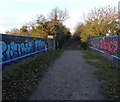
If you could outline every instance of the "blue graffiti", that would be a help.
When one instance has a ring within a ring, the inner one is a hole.
[[[36,40],[35,43],[35,47],[36,49],[34,50],[38,51],[42,49],[45,49],[44,44],[44,42],[39,40]]]
[[[3,49],[1,50],[0,51],[0,58],[2,58],[2,62],[0,64],[2,64],[10,62],[14,60],[19,60],[17,59],[23,58],[27,56],[29,56],[38,52],[46,50],[45,49],[45,42],[41,40],[37,40],[31,41],[26,40],[26,41],[22,43],[18,43],[14,42],[7,43],[3,41],[0,41],[0,46],[1,44],[0,49]]]

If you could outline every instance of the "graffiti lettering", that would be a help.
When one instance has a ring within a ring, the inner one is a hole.
[[[118,49],[118,40],[104,39],[100,39],[100,49],[105,50],[106,50],[112,53],[116,53],[116,52]]]
[[[115,64],[120,66],[120,36],[119,35],[117,36],[100,37],[97,37],[89,38],[88,43],[89,48],[96,51],[102,55],[102,56],[106,57],[109,61],[114,63]]]
[[[0,34],[2,37],[2,42],[0,39],[0,55],[1,61],[0,59],[0,64],[10,63],[11,61],[15,61],[28,56],[34,55],[36,53],[43,51],[47,51],[47,49],[55,49],[55,40],[53,39],[46,38],[32,37],[22,36],[12,35]]]
[[[38,51],[45,48],[44,46],[45,42],[40,40],[36,40],[33,42],[29,41],[31,42],[19,43],[12,42],[9,44],[5,43],[4,41],[0,41],[0,43],[2,46],[2,50],[0,50],[1,52],[0,51],[0,56],[2,59],[2,61],[5,61],[15,58],[28,54],[32,53],[36,51]]]

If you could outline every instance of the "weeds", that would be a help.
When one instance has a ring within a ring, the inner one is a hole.
[[[107,61],[98,54],[94,52],[90,51],[84,51],[85,53],[84,57],[86,60],[86,62],[92,65],[95,65],[98,69],[97,76],[98,78],[101,82],[101,89],[105,94],[108,98],[113,99],[120,99],[120,82],[119,84],[120,80],[120,69],[114,65],[113,65]],[[91,60],[91,59],[95,59],[100,60],[96,62],[92,61]]]

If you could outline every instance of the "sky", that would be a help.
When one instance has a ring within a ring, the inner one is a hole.
[[[109,5],[118,7],[118,4],[119,0],[0,0],[0,33],[4,33],[8,30],[12,29],[13,28],[18,28],[18,30],[21,26],[26,24],[27,23],[35,20],[37,16],[38,15],[42,14],[46,16],[47,17],[53,8],[58,7],[63,10],[66,8],[68,10],[69,14],[69,19],[64,22],[65,25],[69,28],[71,32],[74,32],[74,29],[79,22],[84,22],[85,18],[90,11],[96,7],[104,7]]]

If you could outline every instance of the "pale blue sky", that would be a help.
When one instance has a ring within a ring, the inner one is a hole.
[[[69,11],[69,15],[70,17],[65,23],[65,25],[73,31],[75,27],[80,21],[84,21],[85,17],[85,15],[87,15],[90,10],[95,8],[96,7],[102,7],[107,6],[109,5],[118,7],[118,1],[120,0],[0,0],[0,33],[4,33],[6,31],[11,29],[12,28],[19,28],[26,23],[30,22],[35,20],[37,14],[42,14],[46,16],[47,16],[52,9],[58,6],[60,9],[64,9],[65,8]]]

